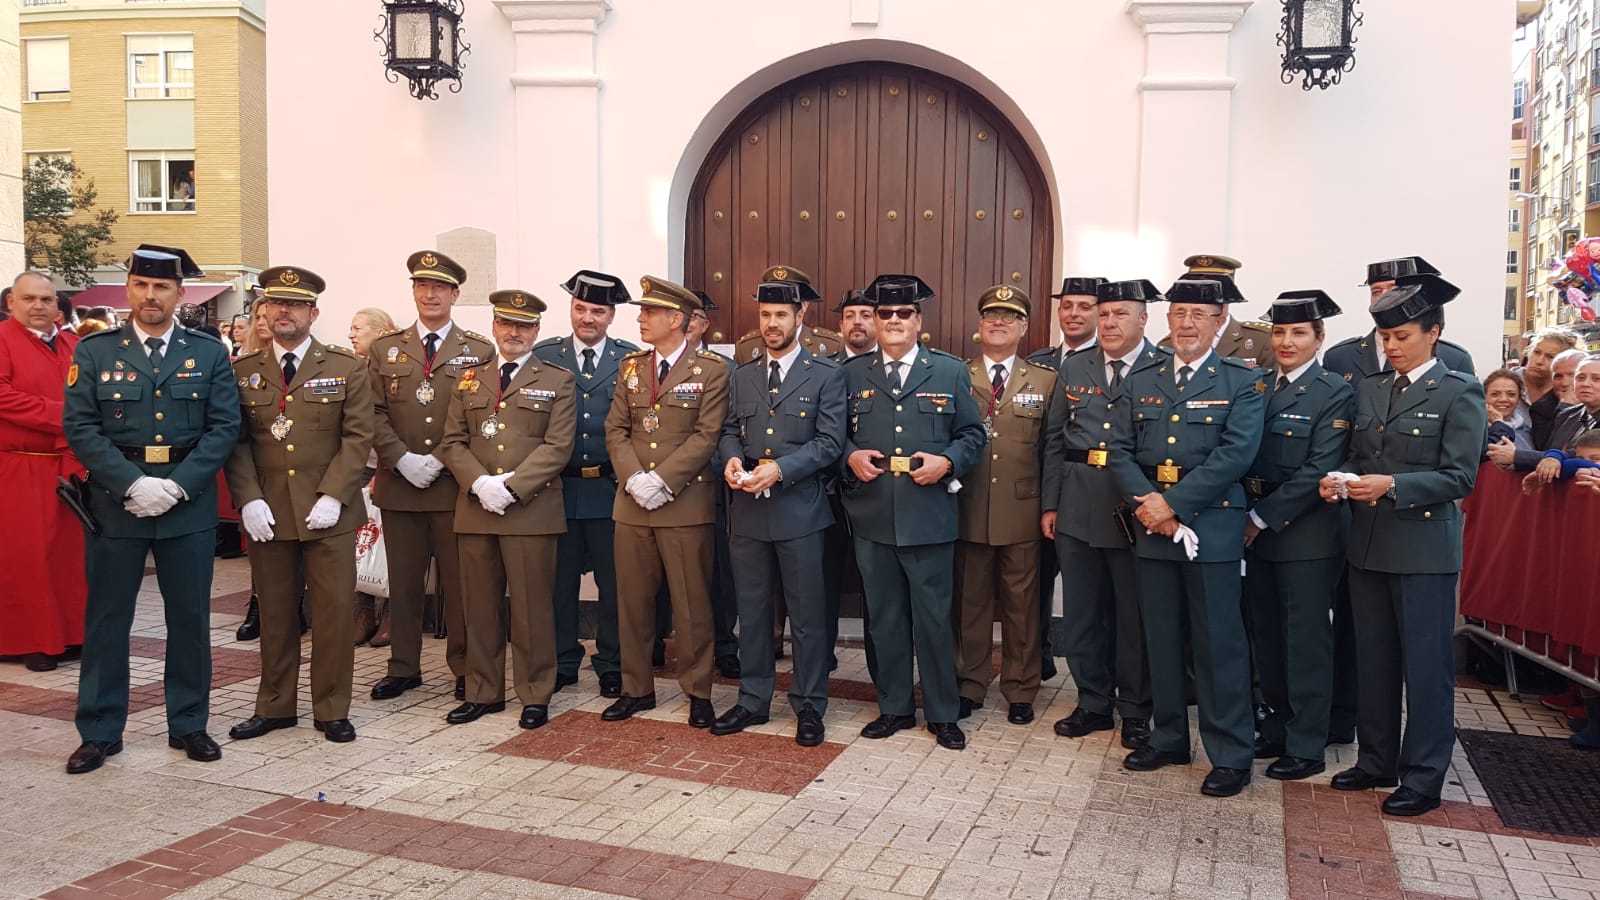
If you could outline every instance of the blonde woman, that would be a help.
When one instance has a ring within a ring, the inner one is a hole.
[[[379,647],[388,645],[388,616],[387,601],[380,602],[369,594],[357,593],[355,610],[355,644],[370,643]],[[365,359],[372,340],[396,327],[392,319],[383,309],[368,307],[356,312],[350,325],[348,336],[351,348],[357,355]],[[364,477],[364,482],[370,482],[377,465],[376,449],[370,453]]]
[[[367,355],[367,349],[373,339],[386,332],[394,330],[395,325],[389,314],[382,309],[369,307],[356,311],[350,326],[348,336],[351,348],[357,355],[365,359]]]

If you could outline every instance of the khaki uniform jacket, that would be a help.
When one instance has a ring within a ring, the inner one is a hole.
[[[838,333],[829,329],[802,325],[800,329],[799,342],[806,351],[817,357],[826,357],[842,351],[844,344],[842,336]],[[766,348],[760,331],[756,330],[743,335],[736,344],[735,363],[742,364],[765,355]]]
[[[712,461],[727,410],[730,372],[729,360],[712,352],[684,350],[658,389],[653,409],[660,423],[654,432],[645,431],[645,414],[652,412],[651,392],[654,349],[647,349],[623,358],[613,402],[605,423],[606,444],[619,484],[612,516],[617,523],[648,527],[677,527],[715,523],[716,494],[723,482]],[[643,510],[625,489],[629,479],[641,470],[659,473],[674,499],[653,511]]]
[[[240,508],[254,499],[266,499],[276,523],[274,540],[312,541],[354,530],[368,520],[360,495],[361,479],[372,445],[374,399],[365,362],[348,349],[326,346],[314,339],[286,391],[274,351],[267,349],[243,355],[234,361],[234,374],[239,383],[242,421],[239,437],[224,471],[234,503]],[[331,528],[312,531],[304,521],[321,494],[333,497],[344,505],[339,519]],[[282,413],[293,425],[281,442],[272,436],[271,427],[282,407]]]
[[[571,372],[530,355],[497,401],[499,378],[497,355],[481,366],[464,369],[449,393],[447,425],[439,455],[460,486],[455,515],[455,529],[459,534],[541,535],[560,534],[566,530],[562,473],[572,452],[576,429],[575,379]],[[486,511],[469,489],[479,476],[503,474],[513,472],[505,484],[519,498],[501,516]],[[493,437],[485,437],[484,425],[493,417],[496,426]]]
[[[960,515],[959,536],[963,541],[994,546],[1017,544],[1041,539],[1040,520],[1041,471],[1048,413],[1056,392],[1057,370],[1017,359],[992,414],[988,416],[992,395],[990,364],[983,356],[967,361],[972,395],[980,414],[992,420],[994,435],[981,450],[957,497]]]
[[[464,369],[495,359],[497,353],[489,340],[454,324],[437,350],[431,376],[427,378],[424,348],[417,323],[408,328],[384,334],[373,341],[367,352],[376,401],[374,446],[379,462],[373,490],[374,501],[380,508],[407,511],[441,511],[453,508],[460,492],[447,468],[427,489],[417,489],[393,468],[405,453],[433,454],[442,443],[451,394]],[[430,403],[421,404],[416,393],[425,381],[434,391]],[[498,374],[488,387],[498,384]]]

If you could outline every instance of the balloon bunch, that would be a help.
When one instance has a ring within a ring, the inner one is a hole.
[[[1577,310],[1584,321],[1593,323],[1598,318],[1593,302],[1600,291],[1600,238],[1585,238],[1576,242],[1563,263],[1554,263],[1553,268],[1556,274],[1551,283],[1557,287],[1564,299]]]

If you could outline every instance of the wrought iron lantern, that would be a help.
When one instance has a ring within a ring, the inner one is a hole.
[[[1284,11],[1277,43],[1284,48],[1282,63],[1282,82],[1291,85],[1297,76],[1302,78],[1302,89],[1308,91],[1314,86],[1323,90],[1340,82],[1343,73],[1354,69],[1355,28],[1363,23],[1363,15],[1356,8],[1361,0],[1283,0]]]
[[[450,92],[460,92],[464,56],[470,52],[470,47],[462,38],[462,0],[383,0],[382,25],[374,31],[374,39],[383,46],[386,79],[397,84],[402,76],[408,81],[410,93],[418,99],[437,99],[436,84],[448,80]]]

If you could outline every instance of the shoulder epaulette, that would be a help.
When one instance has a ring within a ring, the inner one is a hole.
[[[706,349],[698,349],[696,352],[697,356],[707,359],[716,360],[731,364],[733,360],[717,352]]]
[[[838,332],[828,328],[815,326],[808,326],[812,332],[819,336],[827,339],[839,341],[842,340],[842,335]]]
[[[79,335],[80,342],[85,341],[102,338],[111,335],[122,335],[125,331],[121,328],[107,328],[97,331],[91,332],[85,335]]]
[[[537,342],[532,349],[537,350],[542,348],[561,345],[567,338],[563,336],[559,337],[553,337]]]
[[[630,353],[639,351],[641,348],[627,341],[618,339],[609,339],[607,340],[612,340],[622,349],[626,352]]]
[[[1457,377],[1463,381],[1472,384],[1479,384],[1478,379],[1473,375],[1457,370],[1448,370],[1448,375]]]
[[[1319,377],[1331,384],[1338,385],[1349,384],[1345,380],[1342,375],[1336,373],[1324,368],[1319,373]]]
[[[1047,347],[1036,350],[1025,358],[1026,360],[1032,362],[1046,358],[1053,355],[1056,351],[1056,347]]]
[[[1355,336],[1340,341],[1330,347],[1330,350],[1349,345],[1358,345],[1364,338],[1364,336]]]
[[[374,340],[385,338],[394,335],[403,333],[405,329],[401,328],[396,328],[387,330],[381,332]]]
[[[1221,357],[1222,361],[1235,367],[1247,370],[1253,373],[1260,371],[1260,366],[1254,358]]]
[[[325,348],[328,350],[344,356],[359,360],[360,358],[352,349],[338,345],[324,344]]]
[[[221,339],[207,332],[194,329],[184,329],[188,336],[204,338],[218,344],[222,344]]]
[[[846,365],[857,364],[862,361],[870,359],[877,355],[876,351],[871,353],[865,353],[852,356],[842,362],[841,365]]]
[[[653,352],[653,350],[647,348],[628,353],[624,358],[647,356]]]
[[[1253,320],[1240,322],[1241,326],[1249,329],[1270,332],[1272,327],[1270,323]]]
[[[735,343],[742,343],[748,340],[759,337],[761,333],[759,329],[757,330],[753,330],[742,336]]]
[[[250,359],[263,353],[263,349],[258,349],[246,351],[237,356],[233,361],[235,364]],[[98,332],[102,334],[107,332]]]
[[[956,361],[965,366],[965,362],[959,357],[946,351],[935,348],[924,348],[932,355],[945,357]]]
[[[464,330],[465,336],[487,343],[492,343],[491,339],[485,336],[469,330]]]
[[[817,363],[829,368],[837,368],[841,365],[832,356],[824,355],[820,356],[814,354],[806,360],[806,364]]]

